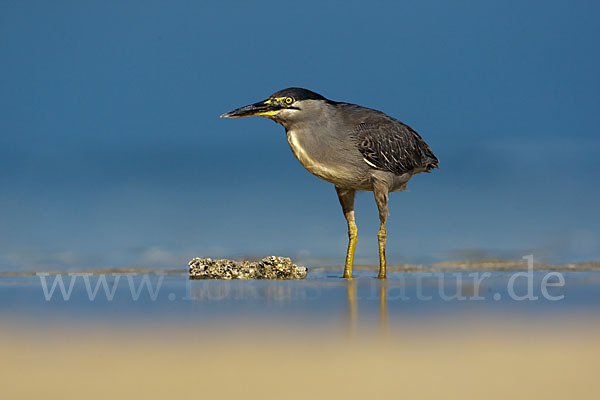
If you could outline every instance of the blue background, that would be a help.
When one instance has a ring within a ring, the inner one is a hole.
[[[390,263],[429,263],[451,258],[480,257],[519,257],[530,253],[550,262],[581,261],[600,258],[599,196],[600,56],[600,3],[591,1],[235,2],[83,1],[1,1],[0,6],[0,269],[27,269],[119,266],[184,266],[191,256],[234,257],[282,254],[310,265],[343,264],[347,231],[333,186],[308,174],[290,152],[283,128],[265,119],[221,120],[218,115],[290,86],[306,87],[333,99],[378,108],[414,127],[426,139],[440,160],[441,171],[414,177],[407,192],[391,194],[387,255]],[[356,201],[359,232],[357,262],[377,263],[377,211],[371,193],[361,193]]]

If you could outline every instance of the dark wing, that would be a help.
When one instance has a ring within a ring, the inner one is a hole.
[[[413,129],[397,120],[383,114],[377,118],[369,118],[355,125],[355,133],[360,151],[365,161],[374,168],[400,174],[414,170],[421,171],[429,171],[433,168],[437,168],[438,160],[426,142]]]

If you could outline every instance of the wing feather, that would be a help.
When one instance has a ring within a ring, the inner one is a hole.
[[[437,167],[438,160],[430,148],[417,132],[405,124],[382,113],[375,118],[365,118],[366,120],[355,124],[355,133],[359,149],[365,161],[374,168],[400,174],[415,170],[420,171],[428,171]]]

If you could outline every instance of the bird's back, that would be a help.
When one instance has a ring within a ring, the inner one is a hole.
[[[418,133],[409,126],[379,111],[352,104],[340,104],[336,105],[343,110],[343,115],[346,115],[358,148],[363,157],[365,162],[375,169],[391,172],[398,175],[429,171],[437,166],[439,162],[431,149]]]

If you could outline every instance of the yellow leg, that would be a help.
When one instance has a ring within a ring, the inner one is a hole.
[[[381,224],[380,229],[378,233],[379,253],[380,263],[380,268],[378,276],[379,279],[386,279],[386,258],[385,251],[387,234],[386,231],[385,224]]]
[[[357,238],[357,227],[354,220],[354,212],[352,211],[349,216],[348,221],[348,234],[349,240],[344,271],[343,278],[352,278],[352,271],[354,255],[356,246]]]
[[[348,235],[349,239],[345,265],[343,278],[352,279],[352,269],[357,237],[357,228],[354,215],[354,200],[356,191],[353,189],[341,188],[336,185],[336,190],[348,227]]]

